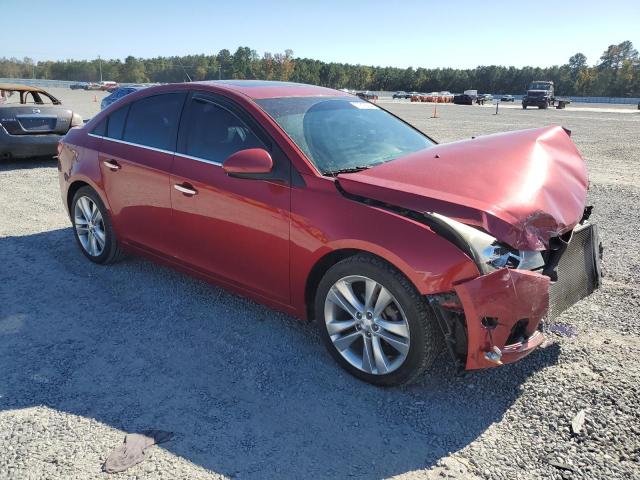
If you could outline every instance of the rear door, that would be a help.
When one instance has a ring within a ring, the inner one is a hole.
[[[289,272],[290,167],[289,162],[265,133],[243,110],[224,98],[204,93],[194,93],[187,103],[181,124],[178,146],[171,175],[174,235],[177,254],[182,260],[195,268],[281,303],[289,304]],[[240,179],[226,176],[221,165],[226,158],[237,151],[251,148],[264,148],[269,151],[274,162],[273,178],[257,179]]]
[[[171,226],[171,213],[169,175],[175,149],[178,125],[186,94],[182,92],[152,95],[128,104],[113,112],[108,118],[99,156],[99,163],[106,193],[111,209],[115,229],[121,239],[136,246],[144,247],[156,253],[172,255]]]

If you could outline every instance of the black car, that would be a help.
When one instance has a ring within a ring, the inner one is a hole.
[[[453,103],[455,104],[464,105],[472,105],[474,100],[476,98],[472,96],[467,94],[457,94],[459,95],[454,95],[453,99]]]
[[[82,89],[85,90],[87,89],[87,83],[85,82],[77,82],[69,85],[69,88],[72,90]]]
[[[371,101],[376,101],[378,100],[378,96],[374,93],[369,91],[360,91],[362,92],[357,92],[356,95],[360,98]]]
[[[393,99],[409,99],[411,98],[411,94],[404,91],[396,91],[392,96]]]
[[[60,101],[47,92],[37,87],[15,84],[0,84],[0,159],[23,158],[41,156],[56,156],[58,141],[73,127],[80,126],[84,123],[81,116],[62,106]]]

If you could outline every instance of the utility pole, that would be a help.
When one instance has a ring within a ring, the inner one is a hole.
[[[100,78],[100,82],[104,81],[103,80],[102,75],[102,64],[100,55],[98,55],[99,64]]]
[[[219,65],[219,80],[221,80],[221,65]]]

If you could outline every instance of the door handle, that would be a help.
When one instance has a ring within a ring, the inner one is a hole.
[[[112,160],[104,160],[103,163],[105,166],[114,171],[121,169],[121,167],[115,160],[111,159]]]
[[[187,183],[182,183],[184,184],[175,184],[174,187],[177,190],[186,195],[195,195],[198,193],[196,189],[191,185]]]

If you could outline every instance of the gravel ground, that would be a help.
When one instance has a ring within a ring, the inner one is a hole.
[[[130,258],[106,269],[86,261],[76,246],[59,197],[55,161],[32,160],[0,164],[0,479],[106,478],[99,468],[111,450],[121,443],[125,433],[150,428],[177,432],[175,440],[149,450],[147,461],[111,478],[369,478],[540,479],[640,479],[640,371],[637,360],[640,352],[640,237],[637,233],[640,198],[638,135],[640,131],[640,114],[612,109],[545,111],[504,108],[495,116],[492,107],[439,106],[439,118],[431,119],[432,106],[397,101],[383,105],[443,142],[489,133],[559,123],[574,131],[572,136],[588,162],[592,180],[590,194],[605,246],[605,279],[602,289],[566,312],[558,321],[575,327],[576,336],[551,335],[546,345],[519,363],[498,369],[457,376],[444,354],[432,372],[407,389],[380,389],[361,383],[339,369],[324,351],[313,327],[141,258]],[[92,92],[53,91],[64,101],[88,117],[100,107]],[[573,435],[570,420],[583,408],[587,414],[583,432]]]

